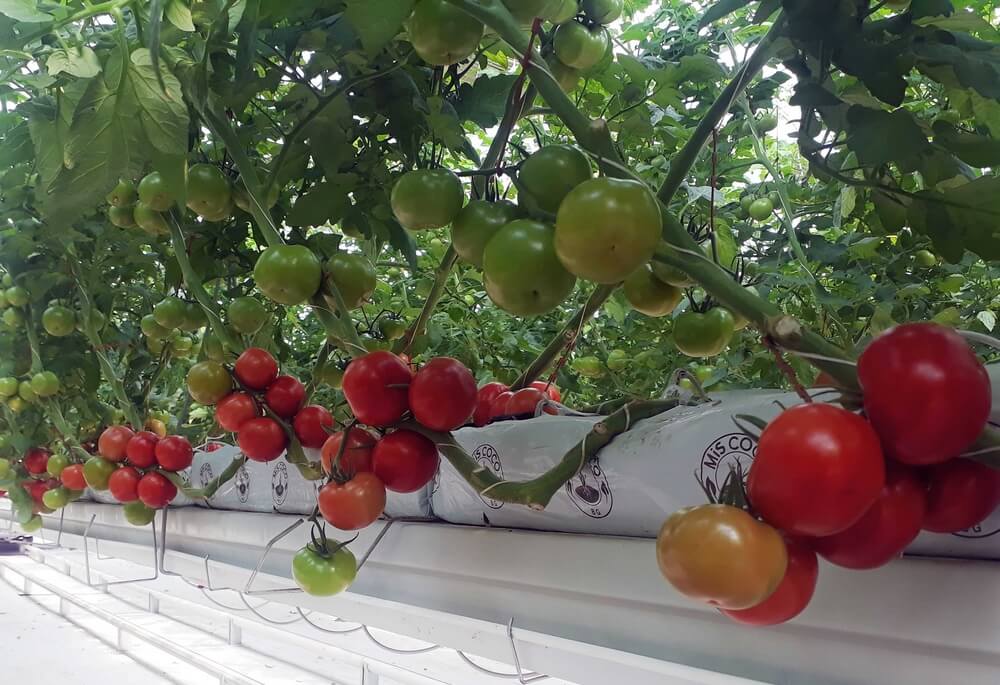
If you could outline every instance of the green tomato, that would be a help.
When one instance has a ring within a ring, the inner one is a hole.
[[[135,184],[131,180],[121,179],[112,191],[106,197],[108,204],[115,208],[123,208],[133,205],[137,199],[137,192]]]
[[[224,361],[226,357],[225,350],[219,338],[213,333],[209,331],[204,334],[202,341],[202,348],[207,358],[213,361],[220,362]]]
[[[366,350],[370,352],[389,349],[391,345],[388,340],[383,340],[372,337],[364,336],[362,339],[362,343]]]
[[[169,234],[169,226],[161,213],[149,207],[142,202],[138,202],[133,208],[133,215],[135,224],[139,226],[143,231],[152,236],[160,236]]]
[[[73,310],[61,305],[54,305],[45,309],[41,318],[42,326],[47,333],[55,337],[65,337],[75,332],[76,318]]]
[[[18,395],[7,399],[7,407],[15,414],[20,414],[28,408],[28,403]]]
[[[376,273],[374,266],[365,256],[355,253],[339,252],[330,257],[326,265],[326,271],[331,281],[338,289],[348,309],[356,308],[371,297],[377,284]]]
[[[634,309],[650,317],[662,317],[672,312],[681,301],[683,294],[680,288],[664,282],[655,276],[650,266],[646,264],[637,269],[625,279],[623,286],[624,295]]]
[[[392,189],[390,201],[393,214],[402,226],[409,230],[419,230],[439,228],[451,223],[461,209],[465,198],[464,191],[461,181],[454,173],[446,169],[419,169],[406,173],[397,180]]]
[[[179,298],[174,296],[167,296],[153,307],[152,314],[157,324],[166,329],[171,330],[179,328],[185,321],[187,311],[185,302]]]
[[[640,266],[650,260],[661,238],[662,225],[659,207],[655,198],[644,183],[636,181],[603,177],[588,180],[575,187],[564,199],[558,211],[555,234],[555,248],[560,260],[569,272],[579,277],[600,283],[609,284],[620,282]]]
[[[674,341],[678,350],[689,356],[702,358],[717,355],[727,347],[734,333],[734,321],[731,313],[723,307],[716,307],[704,314],[692,311],[684,312],[675,319],[673,333]]]
[[[926,268],[937,266],[937,258],[933,253],[925,249],[915,252],[915,260],[919,266]]]
[[[750,217],[758,221],[763,221],[771,217],[774,207],[770,199],[765,197],[756,200],[751,204],[748,211],[749,211]]]
[[[579,10],[578,4],[577,0],[556,0],[550,7],[544,18],[556,25],[566,23],[575,17]]]
[[[9,307],[10,303],[6,300],[5,290],[0,290],[0,310],[3,310]]]
[[[564,64],[553,55],[547,61],[550,70],[563,91],[566,93],[572,92],[578,86],[581,76],[579,70],[575,69]]]
[[[551,214],[557,213],[565,197],[578,185],[591,178],[592,173],[588,157],[577,148],[567,145],[550,145],[541,148],[524,160],[518,173],[519,189],[523,189],[523,193],[518,197],[521,204],[530,210],[538,209]]]
[[[422,0],[416,6],[407,24],[411,42],[416,53],[427,63],[436,66],[446,66],[461,61],[475,52],[484,33],[485,28],[482,22],[445,0]]]
[[[140,328],[147,337],[152,340],[162,340],[166,338],[171,334],[170,330],[160,325],[157,321],[153,314],[149,314],[142,317],[140,321]]]
[[[48,459],[46,467],[46,471],[54,478],[59,478],[63,470],[69,465],[69,461],[68,457],[62,454],[53,454]]]
[[[554,8],[560,4],[558,0],[501,0],[508,10],[518,23],[524,26],[530,25],[536,17],[547,19],[552,12]]]
[[[4,377],[0,379],[0,397],[11,397],[16,395],[18,391],[19,383],[18,379],[13,377]]]
[[[14,330],[20,328],[24,323],[24,316],[20,310],[11,308],[4,311],[1,319],[8,329]]]
[[[137,225],[135,218],[133,205],[120,207],[114,206],[109,207],[107,213],[108,219],[112,225],[122,228],[131,228]]]
[[[484,250],[487,243],[500,229],[516,217],[517,209],[513,204],[505,201],[493,202],[477,199],[469,202],[452,221],[451,230],[452,244],[459,256],[468,263],[481,268]]]
[[[601,61],[610,46],[610,38],[607,30],[600,26],[589,29],[578,22],[572,21],[560,25],[556,28],[553,46],[555,54],[559,60],[568,66],[580,70],[586,70],[591,68]]]
[[[34,390],[30,381],[24,380],[19,383],[18,394],[19,397],[26,402],[33,403],[37,401],[38,397],[37,393]]]
[[[217,216],[224,212],[228,214],[231,209],[231,189],[229,180],[219,168],[213,165],[202,163],[193,165],[188,171],[186,191],[186,201],[187,207],[202,217],[209,218]]]
[[[229,323],[237,332],[248,335],[255,335],[264,325],[268,319],[269,315],[266,309],[260,301],[253,297],[243,296],[231,301],[227,309]]]
[[[488,295],[502,309],[516,315],[525,316],[542,314],[552,310],[571,293],[577,279],[564,268],[556,254],[553,228],[543,223],[530,220],[515,220],[504,227],[489,241],[484,252],[483,263],[484,284]]]
[[[580,375],[585,377],[594,379],[603,377],[605,374],[604,366],[598,358],[594,356],[585,356],[576,358],[571,363],[572,368]]]
[[[138,500],[126,503],[123,507],[123,513],[126,519],[131,525],[138,526],[144,526],[149,524],[154,520],[156,511]]]
[[[940,290],[949,293],[959,293],[966,282],[965,276],[961,274],[950,274],[939,280],[937,284]]]
[[[582,4],[582,8],[584,12],[590,20],[598,24],[607,24],[611,23],[619,18],[622,12],[623,6],[623,0],[583,0]]]
[[[254,208],[252,197],[241,182],[237,182],[231,189],[232,200],[235,205],[245,212],[252,213]],[[277,203],[280,195],[280,188],[276,185],[272,185],[267,197],[267,209],[269,209]]]
[[[99,310],[95,309],[91,309],[90,317],[96,331],[100,332],[104,329],[107,323],[107,317]],[[79,331],[85,333],[85,321],[81,312],[81,316],[77,317],[76,328]]]
[[[139,203],[149,209],[158,212],[168,211],[176,200],[173,194],[169,191],[166,180],[162,178],[159,172],[154,171],[144,177],[138,185],[138,193]]]
[[[60,382],[56,374],[50,371],[43,371],[34,375],[31,380],[31,386],[35,393],[40,397],[50,397],[57,394],[60,389]]]
[[[184,319],[180,327],[181,330],[189,332],[195,332],[205,327],[208,323],[207,315],[201,306],[196,302],[187,302],[185,305],[185,312]]]
[[[13,278],[10,273],[4,273],[0,278],[0,286],[6,289],[12,287],[14,284]]]
[[[775,129],[778,123],[777,118],[771,114],[766,114],[757,121],[756,126],[759,133],[767,133]]]
[[[27,533],[31,533],[41,529],[43,526],[43,519],[37,513],[25,522],[20,524],[22,531]]]
[[[28,292],[25,288],[18,286],[11,286],[5,292],[5,298],[9,304],[15,307],[23,307],[28,304],[30,297]]]
[[[937,313],[932,319],[933,322],[941,325],[954,327],[957,326],[963,322],[963,318],[960,310],[956,307],[948,307]]]
[[[609,352],[605,363],[608,368],[613,371],[619,371],[623,370],[628,366],[630,358],[624,349],[614,349]]]
[[[4,458],[0,458],[0,480],[6,479],[9,475],[11,471],[11,463],[9,459]],[[4,436],[3,437],[8,440],[8,444],[5,444],[2,451],[6,451],[9,446],[9,439]]]
[[[188,372],[186,379],[188,389],[191,396],[198,402],[205,405],[213,405],[232,392],[233,388],[232,379],[227,369],[218,362],[207,360],[193,365]]]
[[[378,323],[380,334],[387,340],[395,340],[401,338],[405,333],[407,329],[407,324],[403,321],[395,319],[385,318],[381,318]]]
[[[332,553],[319,554],[314,547],[308,545],[298,551],[292,559],[292,573],[296,583],[305,593],[316,596],[330,596],[346,590],[354,581],[357,571],[357,564],[355,556],[345,546]],[[331,540],[333,544],[338,544]]]
[[[100,457],[94,456],[87,460],[84,465],[84,476],[88,486],[95,490],[100,491],[107,490],[109,478],[116,468],[115,464]]]
[[[770,191],[767,195],[773,206],[778,207],[781,205],[781,199],[779,191]]]
[[[320,287],[322,276],[322,266],[315,254],[305,246],[297,245],[279,245],[269,247],[260,255],[254,269],[254,279],[258,287],[265,296],[278,303],[289,306],[301,304],[310,299]]]
[[[755,200],[754,196],[746,195],[740,199],[740,206],[742,211],[748,215],[749,215],[749,209]]]
[[[187,357],[193,348],[194,342],[189,336],[177,336],[170,341],[170,350],[173,355],[180,357]]]

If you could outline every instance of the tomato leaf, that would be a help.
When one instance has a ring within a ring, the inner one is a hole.
[[[848,146],[857,156],[859,163],[872,167],[895,161],[906,167],[911,168],[916,164],[919,154],[928,149],[929,143],[910,113],[904,110],[889,112],[854,105],[849,110],[847,116],[850,127],[850,132],[847,142]]]
[[[169,22],[181,31],[190,32],[194,32],[195,29],[190,8],[181,0],[169,0],[165,10],[164,15]]]
[[[327,182],[321,182],[313,187],[305,194],[299,197],[286,219],[287,223],[292,226],[318,226],[339,221],[350,204],[348,196],[350,188],[347,184],[342,184]]]
[[[404,22],[412,12],[416,0],[348,0],[345,16],[357,33],[366,52],[371,55],[377,54],[401,29]]]
[[[36,23],[51,21],[53,17],[49,14],[39,9],[34,0],[0,0],[0,13],[16,21]]]
[[[699,28],[706,26],[749,4],[750,0],[718,0],[706,11],[698,23]]]
[[[53,50],[46,63],[46,67],[49,74],[54,76],[61,73],[66,73],[81,78],[90,78],[96,76],[101,70],[101,66],[96,54],[92,49],[86,46],[74,48]]]

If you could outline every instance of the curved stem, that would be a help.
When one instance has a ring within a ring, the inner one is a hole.
[[[522,373],[511,386],[512,390],[523,388],[527,386],[541,375],[564,348],[576,335],[582,322],[599,310],[615,290],[616,286],[610,285],[599,285],[575,314],[570,318],[559,332],[528,367]]]
[[[33,312],[30,302],[25,311],[25,315],[26,323],[25,330],[29,345],[31,358],[31,365],[30,369],[32,374],[38,373],[43,370],[43,364],[41,358],[38,338],[33,321]]]
[[[453,246],[449,246],[437,268],[434,281],[418,317],[394,346],[394,350],[398,353],[407,353],[415,338],[424,333],[428,321],[445,291],[446,283],[451,271],[458,259],[458,255]]]
[[[473,486],[480,495],[500,501],[521,504],[537,510],[543,509],[564,484],[580,472],[589,461],[616,436],[630,429],[636,421],[662,413],[677,406],[679,401],[673,400],[633,401],[596,423],[584,437],[567,451],[559,462],[546,472],[532,479],[518,482],[501,480],[471,457],[455,440],[451,433],[441,433],[429,430],[414,422],[407,423],[406,427],[423,434],[434,442],[440,451],[468,483]]]
[[[168,218],[170,226],[171,243],[183,276],[184,283],[187,289],[203,309],[213,331],[225,347],[236,354],[242,351],[243,347],[238,338],[227,329],[222,320],[219,306],[206,291],[198,275],[191,264],[188,257],[186,243],[179,224],[172,214]]]

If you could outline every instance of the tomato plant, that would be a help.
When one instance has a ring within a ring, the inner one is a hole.
[[[126,445],[125,452],[128,462],[133,466],[140,468],[148,468],[153,466],[156,462],[156,447],[161,438],[156,433],[149,431],[140,431],[130,438]]]
[[[177,496],[177,488],[172,482],[162,475],[156,472],[149,472],[141,476],[136,487],[137,497],[144,505],[153,510],[164,508]]]
[[[197,402],[207,405],[214,405],[228,395],[232,389],[232,379],[228,371],[222,364],[210,360],[206,360],[193,365],[187,373],[187,387],[191,395]]]
[[[487,244],[483,254],[483,274],[487,294],[501,308],[513,314],[524,316],[543,314],[552,310],[566,299],[576,284],[576,279],[562,264],[557,256],[554,241],[555,234],[551,226],[532,220],[514,220],[499,230]]]
[[[327,409],[319,405],[308,405],[299,410],[294,416],[293,427],[296,435],[303,447],[314,448],[322,448],[331,433],[327,430],[334,426],[335,422],[333,417]]]
[[[110,476],[108,482],[108,489],[113,497],[120,502],[125,503],[133,501],[138,499],[138,487],[141,477],[139,473],[135,468],[128,466],[117,468]]]
[[[181,436],[169,436],[157,441],[154,451],[156,461],[162,469],[169,471],[180,471],[190,466],[193,459],[193,449],[189,441]]]

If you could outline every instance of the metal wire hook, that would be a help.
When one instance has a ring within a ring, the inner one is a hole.
[[[86,581],[87,585],[91,587],[101,587],[106,588],[111,585],[128,584],[154,580],[158,579],[160,570],[158,560],[158,543],[155,525],[155,521],[150,523],[153,539],[153,565],[154,571],[152,576],[121,580],[111,581],[105,581],[96,583],[92,582],[91,577],[90,557],[89,548],[89,539],[90,531],[96,519],[96,514],[92,514],[83,534]]]
[[[534,673],[527,674],[513,673],[506,673],[492,670],[475,663],[470,657],[460,650],[455,650],[458,656],[470,666],[479,671],[485,674],[493,677],[510,679],[531,678],[528,682],[533,682],[550,677],[546,675]]]
[[[386,645],[374,637],[367,626],[363,624],[361,627],[367,637],[375,644],[381,648],[396,654],[407,655],[426,653],[441,648],[441,646],[435,644],[427,647],[410,650],[399,649]]]
[[[263,590],[250,590],[251,585],[259,573],[269,552],[277,542],[289,534],[303,523],[306,520],[300,517],[297,521],[273,537],[266,545],[262,553],[241,594],[255,595],[270,594],[303,592],[298,586],[292,587]]]
[[[515,668],[518,674],[518,681],[524,685],[541,680],[550,676],[542,674],[531,674],[532,672],[525,674],[522,670],[513,634],[513,624],[514,618],[511,617],[507,625],[507,635],[509,640]]]
[[[275,625],[288,625],[303,620],[300,618],[293,618],[287,621],[280,621],[269,618],[260,613],[257,609],[251,606],[243,592],[237,592],[241,600],[250,611],[256,616],[262,620]]]
[[[308,614],[302,611],[301,607],[296,606],[295,608],[300,615],[302,620],[309,625],[318,630],[325,633],[336,634],[346,634],[355,632],[364,628],[364,624],[360,624],[355,627],[342,630],[335,630],[322,627],[309,620],[308,617],[312,612]],[[344,622],[338,618],[334,618],[334,622]]]

